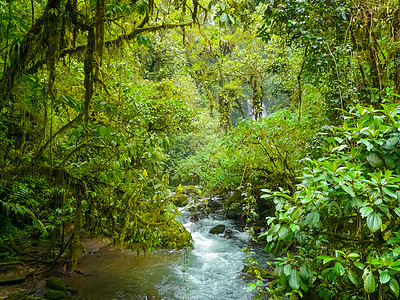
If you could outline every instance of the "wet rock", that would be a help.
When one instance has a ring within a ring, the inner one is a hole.
[[[48,290],[44,295],[47,300],[57,300],[66,299],[66,296],[64,292],[63,291],[53,290]]]
[[[224,238],[230,239],[234,237],[234,234],[232,230],[228,229],[226,229],[224,236]]]
[[[222,224],[221,224],[219,225],[218,225],[210,229],[209,233],[214,234],[219,234],[224,233],[226,226]]]
[[[168,198],[172,203],[178,207],[182,207],[187,205],[189,200],[189,197],[187,195],[183,194],[176,194]]]
[[[51,276],[46,279],[46,283],[47,287],[48,287],[53,290],[62,291],[64,292],[66,289],[64,282],[60,278],[55,276]]]
[[[196,214],[195,214],[190,217],[190,221],[193,223],[198,221],[199,219],[198,215]]]

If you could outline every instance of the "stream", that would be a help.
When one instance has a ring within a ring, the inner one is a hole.
[[[182,250],[158,250],[146,256],[137,256],[132,250],[115,251],[109,246],[101,249],[93,254],[88,254],[81,258],[77,268],[88,276],[71,277],[68,284],[78,293],[80,299],[92,300],[97,299],[108,300],[131,299],[193,299],[198,300],[215,299],[232,300],[237,299],[244,300],[253,298],[255,294],[247,291],[247,285],[250,281],[241,272],[246,259],[246,254],[241,250],[249,244],[250,237],[248,233],[237,230],[237,225],[231,220],[225,220],[222,211],[200,218],[193,223],[190,214],[185,208],[179,217],[179,221],[192,233],[194,247]],[[226,238],[221,234],[209,234],[210,228],[222,224],[233,233],[233,238]],[[262,249],[257,249],[257,260],[267,261]]]

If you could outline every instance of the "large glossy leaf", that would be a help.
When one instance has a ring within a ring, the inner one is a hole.
[[[399,285],[396,279],[392,278],[391,278],[389,282],[389,286],[392,291],[396,297],[397,299],[399,296]]]
[[[365,206],[360,208],[360,213],[362,217],[366,217],[372,213],[373,213],[373,209],[372,208],[368,206]]]
[[[340,185],[344,191],[350,195],[351,197],[355,197],[355,194],[352,188],[353,187],[351,187],[347,185],[343,184],[344,185]]]
[[[369,229],[373,232],[375,232],[381,228],[382,224],[382,220],[380,216],[380,214],[376,213],[371,213],[367,218],[367,225]]]
[[[384,187],[382,189],[386,195],[388,195],[393,198],[397,199],[397,194],[393,191],[388,188]]]
[[[383,284],[387,283],[387,281],[388,283],[391,277],[389,271],[390,270],[383,270],[385,271],[381,272],[380,277],[380,282]]]
[[[375,290],[375,279],[373,273],[368,271],[367,275],[365,276],[364,283],[364,287],[365,291],[369,294],[373,293]]]
[[[287,276],[289,276],[291,274],[292,270],[292,269],[291,265],[287,264],[289,265],[285,265],[283,269],[284,270],[284,274]]]
[[[320,217],[318,212],[314,211],[314,212],[309,213],[306,218],[306,221],[308,225],[312,227],[316,226],[320,219]]]
[[[357,287],[358,285],[358,278],[356,274],[353,270],[349,270],[348,275],[351,282]]]
[[[289,277],[289,285],[292,289],[297,290],[299,289],[300,285],[300,280],[301,280],[299,275],[297,271],[293,269]]]
[[[344,275],[345,271],[345,269],[341,263],[337,262],[335,264],[335,269],[341,276]]]
[[[367,161],[371,164],[371,166],[375,167],[379,167],[381,166],[383,162],[381,158],[375,153],[372,152],[366,156]]]
[[[278,234],[281,239],[285,239],[287,236],[289,232],[289,230],[286,226],[282,226],[279,230]]]

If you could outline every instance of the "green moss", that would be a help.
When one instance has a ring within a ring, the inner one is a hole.
[[[52,290],[48,290],[44,295],[47,300],[57,300],[66,299],[66,296],[64,292],[62,291]]]
[[[176,249],[181,249],[185,247],[189,247],[192,246],[192,237],[191,235],[186,229],[183,225],[176,221],[174,221],[174,223],[170,226],[162,230],[163,240],[163,246]]]
[[[53,276],[46,278],[46,285],[50,288],[54,290],[60,291],[64,291],[66,290],[64,282],[58,277],[54,276]]]
[[[189,201],[189,197],[187,195],[178,193],[170,197],[169,198],[169,199],[172,203],[178,207],[182,207],[187,205]]]
[[[245,265],[242,271],[244,273],[250,274],[255,276],[257,277],[266,278],[268,274],[266,270],[262,269],[262,268],[249,265]]]

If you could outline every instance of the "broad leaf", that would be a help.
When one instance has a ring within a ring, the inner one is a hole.
[[[399,296],[399,285],[396,279],[392,278],[391,278],[389,282],[389,286],[392,291],[397,299]]]
[[[373,213],[368,216],[366,221],[367,223],[368,228],[373,232],[375,232],[381,228],[382,224],[382,220],[380,216],[381,215],[377,213]]]
[[[373,273],[368,271],[368,272],[364,280],[364,287],[365,291],[369,294],[373,293],[375,290],[375,279]]]
[[[362,217],[366,217],[372,213],[373,211],[373,209],[372,208],[368,206],[365,206],[360,208],[360,213]]]
[[[388,283],[391,277],[389,271],[390,270],[383,270],[385,271],[381,272],[380,277],[380,282],[383,284],[387,283],[387,281]]]
[[[351,282],[357,287],[358,285],[358,278],[356,274],[353,270],[349,270],[348,275]]]
[[[316,226],[320,219],[319,213],[315,211],[310,213],[309,213],[306,218],[306,222],[307,222],[309,226],[313,227]]]
[[[335,264],[335,269],[341,276],[344,275],[345,271],[345,269],[341,263],[337,262]]]
[[[367,161],[371,164],[372,167],[378,167],[382,166],[383,161],[382,160],[377,154],[373,152],[366,156]]]
[[[355,197],[355,194],[352,188],[353,187],[351,187],[347,185],[343,184],[341,185],[340,185],[344,191],[350,195],[351,197]]]
[[[292,289],[297,290],[299,289],[300,285],[300,280],[301,280],[299,275],[297,271],[293,269],[289,277],[289,285]]]
[[[284,273],[287,277],[288,276],[291,274],[292,270],[292,269],[291,265],[285,265],[284,268]]]

